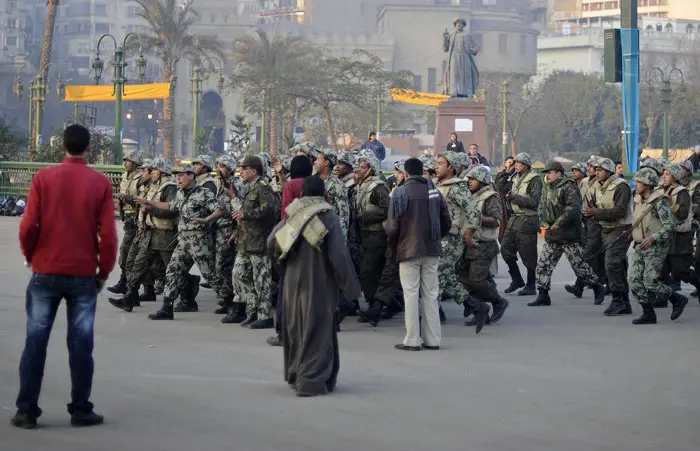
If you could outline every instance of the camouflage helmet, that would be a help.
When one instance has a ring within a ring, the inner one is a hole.
[[[208,167],[209,169],[213,169],[214,167],[214,163],[212,158],[208,155],[203,154],[198,156],[193,160],[192,161],[192,165],[198,164],[202,164],[204,166]]]
[[[149,168],[153,170],[157,170],[164,174],[168,175],[172,174],[172,163],[168,160],[159,156],[158,158],[154,158],[149,167]]]
[[[596,155],[591,155],[587,161],[587,165],[591,165],[595,167],[598,161],[601,157]]]
[[[284,156],[280,161],[281,164],[283,169],[287,174],[291,172],[291,161],[292,159],[288,156]]]
[[[263,165],[263,172],[268,172],[269,168],[272,166],[272,159],[269,153],[265,152],[262,152],[258,155]]]
[[[405,161],[399,161],[394,164],[394,169],[397,171],[401,172],[405,172]]]
[[[573,172],[573,170],[577,170],[585,174],[587,173],[588,165],[584,163],[578,163],[574,165],[571,168]]]
[[[453,167],[455,171],[455,176],[459,175],[463,167],[463,160],[460,158],[458,153],[451,151],[446,151],[437,156],[442,157],[447,161],[449,165]]]
[[[600,158],[596,161],[595,166],[597,168],[601,168],[607,171],[611,174],[614,174],[616,171],[616,166],[614,162],[610,159],[608,158]]]
[[[295,154],[302,153],[306,155],[315,159],[319,153],[313,143],[309,142],[305,142],[296,145],[292,147],[291,151]]]
[[[139,168],[144,169],[149,169],[152,162],[152,159],[146,158],[147,159],[143,159],[143,161]]]
[[[686,159],[680,163],[681,167],[686,170],[692,175],[694,172],[694,166],[691,160]]]
[[[236,159],[232,156],[227,154],[223,154],[217,158],[216,163],[225,166],[230,169],[230,170],[235,171],[237,167]]]
[[[317,154],[319,155],[323,155],[330,161],[332,166],[336,165],[338,161],[338,157],[336,153],[333,150],[329,149],[320,149]]]
[[[657,174],[653,169],[647,167],[641,169],[635,174],[634,179],[636,182],[641,183],[648,186],[654,187],[658,184],[659,178]]]
[[[381,166],[379,161],[370,150],[370,154],[361,154],[357,161],[358,165],[363,162],[367,163],[374,172],[374,175],[379,176],[381,172]]]
[[[428,171],[430,170],[434,171],[436,166],[437,158],[432,155],[427,154],[423,154],[419,159],[423,163],[423,167],[424,171]]]
[[[362,149],[359,151],[359,155],[360,157],[365,156],[371,156],[376,158],[376,156],[372,150],[370,149]]]
[[[337,159],[337,163],[344,163],[351,167],[354,166],[355,161],[355,157],[353,153],[349,151],[345,151],[340,153],[339,152]]]
[[[484,184],[491,185],[492,181],[489,169],[483,166],[473,166],[467,173],[466,177],[469,179],[474,179]]]
[[[143,163],[143,159],[141,153],[136,150],[132,150],[126,152],[123,157],[123,161],[130,161],[134,163],[138,166],[141,166]]]
[[[518,154],[517,154],[514,160],[514,162],[519,162],[528,166],[529,167],[533,166],[532,165],[531,157],[526,153],[520,153]]]
[[[172,174],[186,173],[190,173],[195,174],[194,164],[181,163],[173,168],[172,170]]]
[[[682,181],[683,175],[683,167],[679,164],[675,164],[671,163],[673,164],[668,164],[665,168],[665,170],[669,172],[674,178],[677,182],[678,182]]]
[[[666,166],[671,163],[668,159],[663,157],[659,157],[657,160],[662,166],[665,169]]]
[[[663,164],[658,160],[650,157],[643,160],[640,165],[640,170],[643,168],[650,168],[656,172],[657,176],[661,176],[663,172]]]

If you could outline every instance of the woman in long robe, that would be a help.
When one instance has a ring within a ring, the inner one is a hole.
[[[330,211],[323,211],[317,216],[327,229],[327,234],[318,249],[310,245],[300,234],[290,252],[282,263],[285,267],[283,289],[283,313],[281,325],[281,335],[284,352],[284,379],[296,391],[298,396],[315,396],[334,391],[339,370],[339,353],[335,317],[341,294],[347,299],[358,299],[361,295],[361,290],[337,215]],[[294,202],[325,202],[323,197],[325,188],[322,180],[317,177],[307,177],[304,184],[303,198]],[[275,234],[291,219],[289,215],[286,220],[277,225],[269,237],[267,243],[269,252],[279,255]]]

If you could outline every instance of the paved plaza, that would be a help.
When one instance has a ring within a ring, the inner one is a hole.
[[[444,306],[450,320],[443,330],[443,349],[438,352],[399,352],[392,347],[402,339],[402,321],[394,320],[374,329],[348,319],[340,336],[341,370],[337,393],[326,397],[297,399],[282,379],[282,350],[264,344],[271,331],[253,331],[221,323],[214,313],[214,292],[202,289],[199,314],[178,314],[173,322],[150,322],[145,316],[157,308],[150,303],[128,315],[109,306],[106,292],[100,296],[96,323],[94,403],[107,420],[104,426],[87,429],[71,429],[66,409],[70,391],[65,336],[65,308],[60,309],[49,350],[41,402],[43,427],[31,432],[9,427],[18,386],[17,369],[24,338],[24,292],[30,273],[23,265],[17,242],[18,218],[0,218],[0,423],[0,451],[78,450],[117,451],[131,450],[204,451],[467,451],[641,451],[646,450],[697,451],[700,443],[700,305],[693,299],[683,317],[673,325],[668,318],[670,310],[660,310],[658,326],[631,326],[632,317],[606,318],[601,314],[605,307],[595,307],[590,290],[583,299],[575,299],[563,290],[573,276],[566,260],[556,271],[552,291],[553,307],[529,308],[524,305],[534,298],[508,297],[512,305],[501,322],[476,336],[472,328],[464,328],[460,308],[452,304]],[[503,272],[497,279],[501,290],[508,284]]]

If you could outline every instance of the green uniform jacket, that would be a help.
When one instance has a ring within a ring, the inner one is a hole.
[[[242,201],[242,209],[244,216],[237,230],[237,251],[255,254],[262,254],[266,252],[266,241],[277,221],[277,215],[278,197],[269,184],[264,179],[259,178],[247,185],[246,193]]]
[[[560,228],[556,231],[548,230],[545,238],[547,242],[562,243],[580,242],[582,234],[582,211],[580,193],[576,184],[571,178],[564,177],[553,184],[546,183],[543,189],[542,199],[539,205],[539,216],[543,225],[549,228],[556,225]]]

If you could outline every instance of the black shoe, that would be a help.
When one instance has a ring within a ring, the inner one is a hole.
[[[241,326],[243,327],[247,327],[256,322],[257,320],[257,314],[253,313],[240,323]]]
[[[655,297],[652,303],[651,304],[654,309],[661,309],[668,308],[669,304],[668,300],[661,300]]]
[[[632,321],[633,325],[638,325],[657,324],[657,318],[653,308],[650,303],[641,304],[643,311],[642,315],[638,318]]]
[[[596,284],[593,288],[594,294],[594,305],[602,305],[605,299],[605,288],[604,286],[600,284]]]
[[[500,320],[509,306],[509,302],[505,299],[501,299],[497,304],[493,304],[493,311],[490,319],[490,323],[495,323]]]
[[[393,347],[398,350],[409,351],[420,351],[422,347],[418,346],[407,346],[403,344],[397,344]]]
[[[574,285],[565,285],[565,290],[569,293],[573,295],[577,298],[582,298],[584,289],[584,285],[582,281],[581,280],[577,278]],[[604,290],[603,292],[603,297],[604,295]]]
[[[115,307],[120,309],[126,312],[132,312],[134,307],[138,301],[139,296],[137,291],[131,289],[121,298],[108,298],[109,303]]]
[[[441,306],[439,306],[439,317],[441,325],[446,323],[446,316]]]
[[[535,286],[527,286],[518,292],[518,296],[529,296],[536,295],[537,293]]]
[[[606,284],[605,287],[606,288],[605,295],[608,296],[613,294],[613,293],[608,284]]]
[[[107,288],[108,291],[115,294],[126,294],[127,290],[127,282],[126,278],[123,273],[120,277],[119,282],[113,286]]]
[[[473,314],[476,309],[475,308],[475,307],[466,302],[465,301],[463,308],[463,317],[466,318],[467,318]]]
[[[365,322],[370,324],[371,326],[376,327],[379,323],[381,319],[382,309],[383,306],[381,302],[377,301],[374,301],[369,309],[365,311],[360,311],[360,317],[357,322]],[[359,321],[363,319],[365,321]]]
[[[283,345],[281,340],[279,336],[271,336],[266,339],[266,343],[271,346],[276,347],[280,347]]]
[[[198,304],[194,301],[193,301],[186,303],[182,302],[178,303],[176,307],[174,309],[175,312],[184,313],[191,313],[198,312]]]
[[[438,350],[441,348],[438,346],[430,346],[423,344],[422,345],[422,349],[429,350]]]
[[[206,281],[199,284],[199,285],[201,288],[210,289],[212,288],[208,281]]]
[[[229,308],[227,315],[223,318],[222,318],[221,322],[225,324],[239,324],[246,320],[246,316],[245,312],[246,306],[244,303],[236,303],[233,307]]]
[[[84,413],[75,413],[71,415],[71,425],[75,427],[87,427],[91,426],[100,425],[104,423],[104,416],[91,412],[86,414]]]
[[[629,293],[627,292],[623,292],[622,294],[623,306],[624,306],[620,313],[622,315],[630,315],[633,313],[631,303],[629,297]]]
[[[171,306],[164,306],[155,313],[148,316],[149,319],[154,320],[174,320],[173,307]]]
[[[219,315],[225,315],[227,314],[229,309],[228,307],[222,307],[224,306],[220,307],[214,311],[214,314]]]
[[[625,303],[622,293],[614,292],[613,294],[613,298],[609,307],[604,311],[604,315],[612,317],[615,316],[619,316],[627,314],[631,314],[631,306],[628,308]]]
[[[17,412],[11,420],[12,426],[23,429],[33,429],[37,427],[37,416],[28,414]]]
[[[268,318],[270,319],[258,320],[248,326],[248,328],[253,330],[270,329],[274,328],[274,322],[272,318]]]
[[[475,331],[477,335],[480,333],[486,323],[489,316],[489,308],[487,304],[482,303],[478,308],[474,314],[474,322],[476,327]]]
[[[146,302],[155,302],[156,300],[156,294],[155,289],[153,285],[144,285],[144,290],[143,294],[140,295],[138,299],[139,303]]]
[[[688,298],[675,292],[671,296],[670,300],[673,306],[672,314],[671,314],[670,318],[673,322],[680,317],[684,311],[684,310],[688,303]]]
[[[527,304],[527,305],[532,307],[545,306],[551,306],[551,299],[549,295],[549,291],[540,287],[538,296],[535,301]]]
[[[512,293],[521,288],[525,287],[525,282],[521,279],[517,280],[512,280],[510,286],[504,290],[504,293],[508,294]]]

